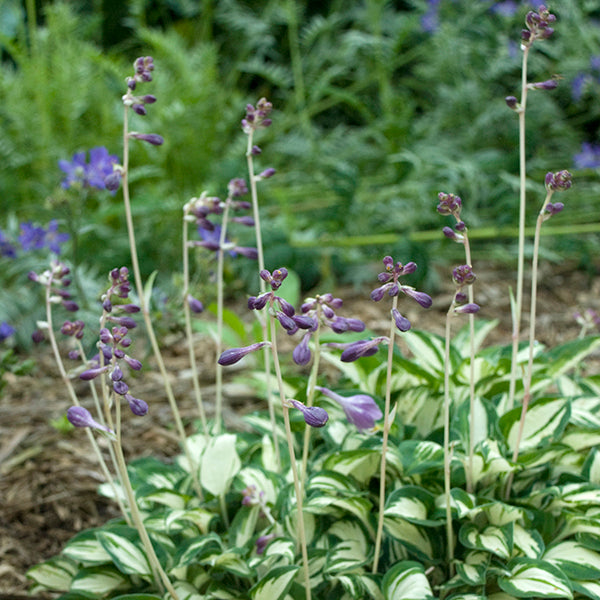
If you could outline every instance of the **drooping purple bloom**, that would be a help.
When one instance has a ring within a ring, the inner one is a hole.
[[[111,433],[115,433],[111,429],[106,426],[99,423],[94,419],[89,411],[83,407],[79,406],[72,406],[67,411],[67,418],[72,425],[82,428],[84,427],[88,427]]]
[[[270,345],[270,342],[258,342],[242,348],[232,348],[224,351],[219,358],[217,362],[223,366],[229,366],[236,363],[248,354],[257,350],[267,345]]]
[[[327,412],[322,408],[314,406],[308,407],[303,404],[303,403],[296,400],[289,400],[289,403],[303,413],[303,417],[307,425],[317,428],[323,427],[327,423],[329,416]]]
[[[355,425],[360,432],[372,429],[375,425],[375,422],[383,417],[383,414],[373,398],[365,394],[359,394],[351,396],[342,396],[325,387],[317,386],[314,388],[326,396],[340,404],[349,422]]]

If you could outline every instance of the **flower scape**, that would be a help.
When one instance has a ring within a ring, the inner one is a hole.
[[[64,428],[74,436],[86,436],[103,476],[100,492],[118,507],[119,516],[98,527],[78,532],[56,556],[29,569],[30,594],[49,592],[61,600],[246,600],[513,600],[519,598],[600,599],[600,380],[586,371],[585,360],[600,347],[598,315],[591,309],[575,314],[578,338],[554,348],[543,348],[536,337],[539,261],[550,255],[542,232],[567,212],[574,175],[566,168],[527,173],[527,161],[519,159],[520,221],[515,295],[511,291],[513,337],[501,346],[483,343],[496,324],[483,318],[485,303],[476,298],[481,275],[476,254],[478,240],[467,193],[440,191],[427,200],[439,224],[439,242],[457,262],[445,276],[452,291],[445,305],[444,335],[424,331],[433,301],[419,265],[396,244],[370,264],[368,301],[382,317],[378,331],[345,309],[344,300],[326,287],[301,300],[297,273],[269,249],[269,233],[262,226],[259,193],[279,178],[281,172],[265,162],[281,121],[276,102],[263,97],[239,109],[240,154],[247,170],[232,175],[219,197],[208,190],[180,202],[182,270],[174,278],[177,331],[185,340],[194,397],[179,398],[163,357],[165,326],[157,316],[167,305],[154,275],[145,281],[141,265],[147,257],[135,241],[145,214],[135,196],[138,179],[151,172],[140,163],[170,149],[169,131],[147,132],[160,124],[161,95],[152,93],[163,66],[151,56],[140,56],[122,85],[122,159],[100,145],[58,161],[61,193],[85,196],[104,192],[112,211],[117,209],[130,260],[111,269],[94,299],[77,297],[83,287],[68,259],[76,239],[54,218],[44,228],[29,221],[0,233],[0,256],[8,266],[42,252],[51,254],[47,265],[30,269],[27,283],[44,306],[44,318],[36,321],[33,341],[49,345],[65,397]],[[521,96],[502,94],[498,103],[520,134],[518,156],[526,156],[525,114],[540,97],[560,89],[560,79],[536,66],[536,81],[528,81],[527,67],[531,52],[550,45],[561,20],[542,3],[525,14],[525,27],[514,35],[522,60]],[[168,405],[180,453],[168,463],[149,456],[129,462],[124,446],[131,420],[152,419],[153,403],[140,392],[139,373],[152,368]],[[242,417],[234,428],[223,418],[228,398],[224,378],[250,386],[261,408]],[[419,36],[442,35],[447,4],[424,1]],[[227,283],[248,281],[244,315],[226,309]],[[520,10],[518,2],[487,2],[486,15],[509,20]],[[577,157],[578,168],[595,169],[597,145],[589,142]],[[201,384],[199,354],[210,363],[214,378],[209,400]],[[8,348],[17,332],[14,323],[0,322],[0,342]],[[578,99],[596,81],[596,63],[578,86]],[[544,199],[533,214],[530,209],[536,196]],[[530,283],[528,308],[522,290]]]

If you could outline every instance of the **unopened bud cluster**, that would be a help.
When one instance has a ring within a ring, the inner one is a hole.
[[[63,263],[53,259],[50,264],[50,268],[39,274],[31,270],[28,274],[29,279],[46,287],[49,289],[49,301],[54,304],[59,304],[68,311],[72,312],[76,312],[79,308],[78,304],[72,300],[72,296],[69,291],[64,289],[70,286],[71,282],[70,275],[70,269]]]
[[[534,41],[548,39],[554,32],[552,26],[556,21],[556,16],[550,13],[546,6],[540,5],[536,11],[529,11],[526,16],[525,22],[527,28],[522,30],[521,35],[522,44],[526,47],[531,45]]]

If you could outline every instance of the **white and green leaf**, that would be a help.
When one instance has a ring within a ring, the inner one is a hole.
[[[152,572],[148,559],[144,551],[136,544],[126,537],[110,531],[98,531],[97,535],[100,542],[103,547],[110,556],[117,567],[122,573],[143,576],[150,576]]]
[[[558,598],[562,600],[572,600],[573,596],[569,579],[561,570],[549,562],[526,558],[516,558],[509,564],[510,574],[498,576],[498,584],[503,591],[517,598]]]
[[[250,597],[254,600],[283,600],[292,584],[294,578],[300,567],[296,565],[288,565],[274,568],[265,575],[261,579],[257,584],[250,589]]]
[[[382,587],[385,600],[434,600],[433,594],[422,564],[411,561],[402,561],[394,566],[386,572],[383,578]]]
[[[236,436],[233,434],[224,434],[211,438],[202,456],[201,462],[200,479],[201,485],[211,493],[216,496],[223,496],[229,489],[232,481],[236,474],[240,471],[241,465],[241,461],[236,450]]]

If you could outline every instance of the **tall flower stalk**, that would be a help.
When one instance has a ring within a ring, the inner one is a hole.
[[[260,175],[256,176],[254,164],[254,157],[261,154],[261,148],[254,144],[254,133],[271,125],[272,121],[269,116],[272,110],[272,104],[262,97],[257,103],[256,107],[250,104],[246,105],[246,116],[241,122],[243,130],[247,135],[247,143],[246,156],[255,231],[259,273],[264,272],[265,268],[261,225],[258,200],[257,183],[264,176],[270,177],[276,172],[272,169],[267,169]],[[272,396],[270,354],[266,347],[264,353],[265,376],[266,394],[271,425],[273,432],[273,443],[277,465],[281,465],[279,446],[276,430],[275,406]],[[261,325],[264,339],[268,339],[269,329],[265,319],[259,316],[259,320]],[[261,295],[266,292],[266,285],[261,277],[260,282]]]
[[[466,482],[467,492],[474,491],[473,471],[475,432],[475,327],[474,314],[469,312],[469,352],[470,356],[469,373],[469,443],[466,476]],[[456,221],[454,228],[444,227],[443,232],[445,236],[464,246],[466,264],[472,268],[472,261],[467,226],[461,218],[462,202],[461,198],[453,194],[439,193],[438,198],[439,202],[437,208],[437,212],[443,215],[453,216]],[[474,304],[474,296],[472,286],[468,285],[468,302]],[[445,371],[449,370],[449,361],[447,356],[445,363]]]
[[[385,271],[378,274],[378,280],[382,285],[371,292],[371,299],[377,302],[381,300],[386,294],[393,298],[392,303],[389,338],[387,338],[388,348],[383,433],[380,470],[379,509],[372,573],[377,572],[382,543],[386,485],[386,461],[390,426],[391,384],[395,333],[397,329],[402,332],[408,331],[411,326],[411,322],[398,311],[398,294],[402,292],[417,301],[423,308],[428,308],[433,304],[430,296],[409,286],[399,283],[399,277],[415,272],[417,266],[415,262],[409,262],[404,265],[400,262],[394,263],[392,256],[386,256],[383,260]],[[372,354],[373,349],[377,352],[377,346],[365,346],[362,341],[346,349],[342,355],[342,360]]]
[[[523,399],[519,426],[512,457],[513,464],[518,460],[527,411],[531,398],[531,387],[533,368],[536,322],[537,293],[538,264],[541,230],[543,223],[563,210],[564,206],[561,202],[551,203],[552,195],[558,191],[565,191],[571,187],[572,176],[568,171],[564,170],[556,173],[548,172],[545,179],[546,195],[537,218],[534,238],[531,279],[530,320],[528,347],[528,361],[523,383]],[[512,472],[507,480],[506,497],[510,496],[513,478]]]
[[[517,360],[520,337],[523,297],[524,275],[524,257],[526,214],[526,135],[525,116],[529,89],[552,89],[557,86],[555,80],[533,84],[528,84],[528,62],[529,52],[535,40],[543,40],[548,38],[555,32],[551,26],[556,20],[555,15],[551,14],[544,5],[540,5],[537,12],[531,11],[526,14],[526,28],[521,31],[521,48],[523,52],[521,75],[521,96],[520,103],[514,95],[506,98],[507,105],[518,113],[519,121],[519,229],[518,240],[517,283],[516,296],[512,308],[512,319],[513,323],[512,334],[511,370],[509,383],[508,402],[507,408],[511,409],[514,403],[517,375]]]
[[[234,364],[250,353],[265,348],[270,349],[279,390],[281,404],[297,506],[297,533],[302,559],[306,600],[311,600],[311,591],[307,544],[303,512],[303,491],[297,467],[294,444],[290,423],[289,408],[295,408],[301,411],[306,424],[313,427],[323,427],[327,422],[329,416],[323,408],[312,406],[307,406],[296,400],[286,398],[277,347],[277,322],[288,332],[297,330],[298,326],[294,320],[295,310],[287,301],[275,294],[289,273],[286,268],[279,268],[271,273],[265,269],[260,272],[261,281],[270,286],[271,290],[249,298],[248,307],[254,310],[267,310],[270,329],[270,339],[242,348],[234,348],[224,351],[218,361],[222,365]]]
[[[204,498],[198,476],[198,464],[192,456],[188,446],[185,431],[181,417],[150,316],[149,305],[150,297],[146,295],[143,284],[139,264],[128,182],[129,160],[129,139],[138,139],[154,145],[162,145],[164,140],[159,134],[146,134],[129,131],[129,109],[142,116],[146,114],[145,104],[153,104],[157,100],[153,95],[135,96],[133,93],[139,83],[151,81],[154,65],[152,57],[140,57],[134,62],[135,76],[127,78],[127,92],[123,97],[124,110],[123,127],[123,165],[118,171],[122,179],[124,206],[134,279],[141,310],[146,329],[156,362],[159,369],[169,404],[172,412],[182,448],[189,465],[194,489],[199,498]]]
[[[451,464],[450,429],[450,415],[452,402],[450,391],[450,356],[451,322],[453,317],[458,314],[475,314],[479,309],[479,305],[469,301],[468,295],[462,290],[476,280],[471,266],[467,264],[455,268],[452,275],[455,286],[455,293],[446,315],[445,325],[444,388],[443,425],[444,433],[443,445],[444,459],[444,484],[445,506],[446,526],[447,560],[450,576],[453,575],[454,541],[451,508]],[[470,439],[474,433],[473,428],[470,429]],[[471,415],[474,409],[471,405]]]

